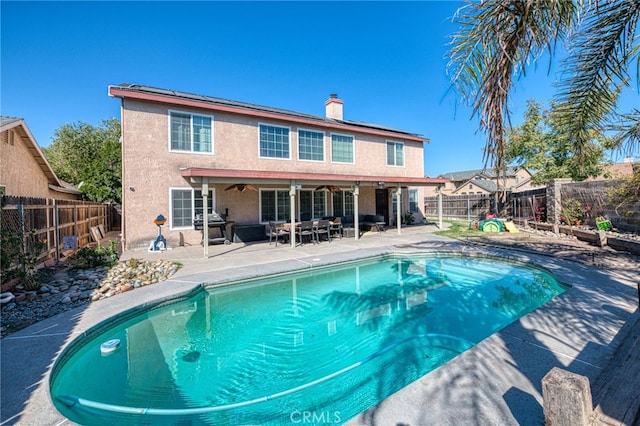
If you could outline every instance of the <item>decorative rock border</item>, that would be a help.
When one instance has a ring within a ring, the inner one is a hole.
[[[141,261],[131,259],[119,263],[111,268],[102,267],[80,270],[65,268],[58,270],[48,282],[42,284],[38,291],[27,291],[19,285],[13,288],[11,292],[2,293],[2,304],[1,333],[2,337],[25,326],[73,308],[89,303],[94,302],[141,287],[154,284],[169,278],[182,266],[169,260]]]

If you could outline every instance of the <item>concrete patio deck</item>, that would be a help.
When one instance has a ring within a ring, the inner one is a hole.
[[[190,290],[202,283],[220,283],[279,272],[308,268],[389,253],[462,252],[471,255],[496,255],[545,267],[561,281],[572,286],[568,291],[430,373],[347,422],[351,425],[540,425],[544,423],[541,380],[554,366],[588,377],[593,388],[598,378],[607,375],[609,362],[625,339],[638,329],[639,317],[636,285],[640,280],[640,269],[636,260],[608,253],[607,262],[599,266],[580,261],[583,248],[566,248],[562,253],[545,251],[469,244],[433,235],[435,226],[404,227],[400,236],[394,228],[381,233],[369,233],[359,240],[345,239],[293,248],[280,244],[276,247],[266,242],[210,246],[209,258],[204,258],[202,246],[180,247],[160,253],[128,252],[122,258],[154,259],[163,258],[181,262],[184,266],[170,280],[122,294],[52,317],[0,340],[1,358],[1,425],[69,425],[73,423],[61,416],[51,402],[48,388],[50,370],[57,356],[71,341],[96,324],[127,309],[165,299]],[[599,385],[593,398],[602,413],[601,420],[624,422],[618,406],[602,404],[604,391]],[[283,413],[283,424],[295,424],[289,413]],[[534,238],[522,232],[520,239]],[[623,399],[616,404],[627,404]]]

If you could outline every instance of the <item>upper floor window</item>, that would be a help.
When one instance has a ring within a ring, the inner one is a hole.
[[[212,134],[212,126],[213,118],[209,116],[177,112],[169,112],[170,128],[170,151],[182,151],[204,153],[213,153]]]
[[[300,160],[324,161],[324,134],[325,133],[298,129],[298,156]]]
[[[259,153],[260,157],[290,159],[289,128],[270,125],[259,124],[260,131],[259,140]]]
[[[387,141],[387,165],[394,166],[404,166],[404,143],[399,142]]]
[[[332,162],[343,163],[354,163],[354,138],[350,136],[335,134],[331,134],[331,154]]]

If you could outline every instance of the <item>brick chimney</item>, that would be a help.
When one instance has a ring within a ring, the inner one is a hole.
[[[329,99],[325,101],[326,113],[326,117],[339,120],[343,120],[343,101],[337,98],[337,94],[333,93],[334,94],[330,94]]]

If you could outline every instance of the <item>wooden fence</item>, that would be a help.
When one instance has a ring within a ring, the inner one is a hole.
[[[114,224],[119,224],[119,219],[115,210],[112,205],[92,202],[7,196],[1,196],[2,213],[0,220],[3,235],[19,236],[22,240],[24,251],[36,256],[42,261],[49,259],[60,260],[63,253],[67,250],[79,249],[88,245],[92,242],[90,228],[102,225],[106,231],[114,230]]]

